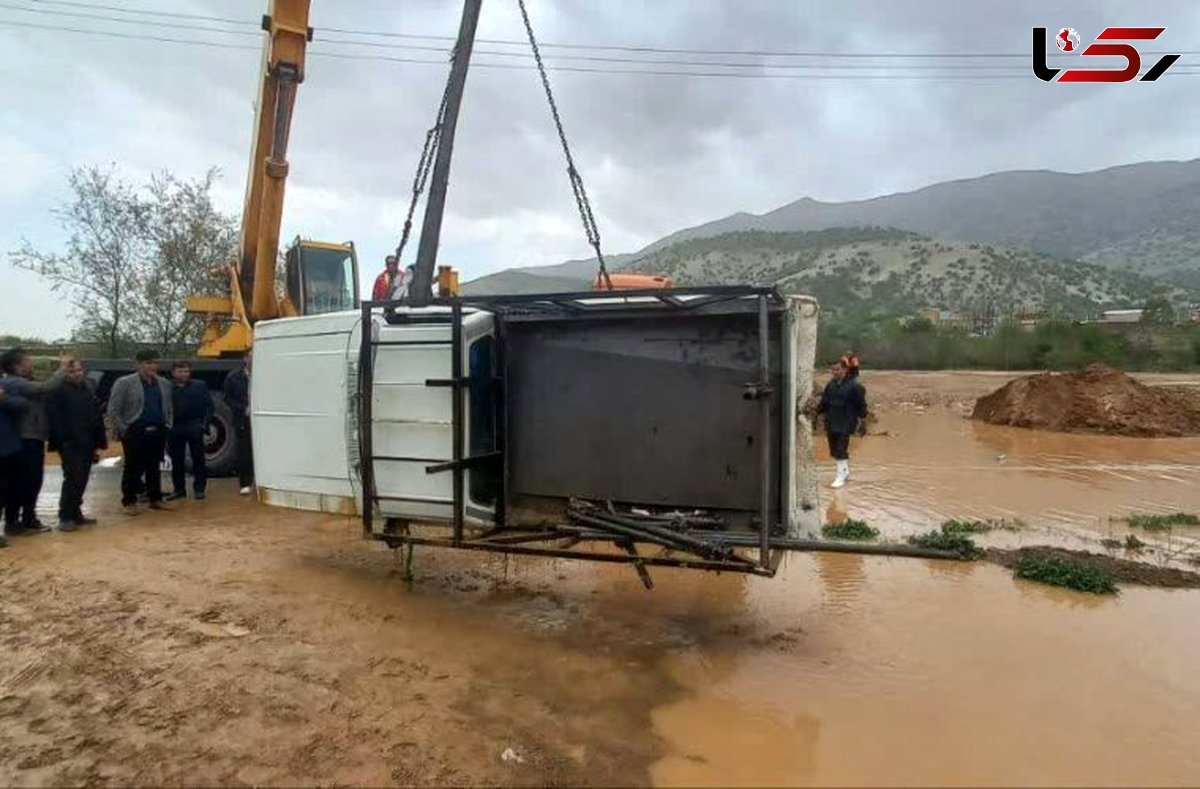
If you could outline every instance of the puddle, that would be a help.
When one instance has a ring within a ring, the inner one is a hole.
[[[791,556],[777,579],[745,581],[744,610],[761,633],[787,634],[786,638],[733,642],[663,657],[671,673],[689,690],[684,698],[653,712],[655,728],[668,744],[668,753],[652,767],[652,779],[657,785],[764,785],[1195,784],[1200,766],[1192,735],[1200,726],[1200,632],[1200,592],[1124,587],[1117,598],[1102,598],[1014,580],[1009,571],[993,565],[829,555]],[[990,545],[1053,544],[1099,551],[1098,539],[1131,531],[1115,518],[1134,512],[1200,511],[1200,439],[1150,440],[1050,434],[973,423],[963,418],[962,391],[988,391],[1004,378],[941,375],[867,378],[867,389],[883,396],[880,428],[894,435],[857,442],[852,451],[854,480],[836,496],[825,486],[826,519],[864,518],[891,539],[936,527],[947,518],[1020,518],[1026,530],[986,534],[979,542]],[[1200,529],[1138,536],[1163,548],[1188,549],[1200,539]],[[920,406],[900,406],[889,390],[926,389]]]

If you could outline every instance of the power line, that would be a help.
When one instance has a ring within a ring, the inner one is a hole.
[[[966,59],[1029,58],[1029,53],[997,52],[848,52],[791,50],[712,49],[630,45],[538,42],[542,48],[684,55],[779,57],[800,57],[842,59]],[[259,28],[259,20],[251,20],[134,8],[66,0],[24,0],[38,4],[120,12],[124,14],[178,18],[246,25]],[[321,26],[316,31],[336,34],[453,42],[454,36],[363,29],[357,29]],[[523,40],[478,38],[476,43],[524,47],[528,43]],[[1164,51],[1142,51],[1143,55],[1180,54],[1185,55],[1200,55],[1200,50],[1170,52]],[[1072,53],[1048,52],[1049,57],[1074,57]],[[372,46],[371,42],[352,42],[359,45]]]
[[[154,20],[145,20],[123,19],[104,15],[46,9],[28,8],[7,3],[0,3],[0,9],[12,10],[25,13],[48,15],[56,17],[68,17],[146,26],[163,27],[172,29],[191,30],[215,33],[248,36],[262,36],[261,32],[242,30],[230,30],[205,26],[166,22]],[[37,2],[40,0],[25,0],[29,2]]]
[[[245,45],[189,39],[152,36],[153,35],[124,33],[119,32],[46,25],[9,20],[0,20],[0,26],[15,27],[50,31],[103,36],[128,40],[145,41],[202,46],[216,48],[251,50],[261,51],[261,47],[249,44]]]
[[[1021,74],[969,73],[851,73],[768,73],[693,71],[658,69],[617,69],[559,65],[546,67],[555,72],[643,76],[671,76],[742,79],[839,80],[943,81],[976,79],[984,80],[1027,79],[1028,75]],[[235,49],[260,51],[260,47],[222,42],[127,33],[115,31],[40,24],[9,20],[0,20],[1,26],[98,36],[129,40],[200,46],[212,48]],[[377,61],[446,66],[446,61],[383,55],[336,52],[314,49],[308,51],[311,57],[358,61]],[[478,68],[529,71],[534,70],[533,66],[480,61],[475,64]],[[1173,69],[1169,74],[1188,75],[1200,75],[1200,71]],[[843,66],[828,66],[829,69],[839,69]]]
[[[654,59],[562,54],[549,56],[554,60],[628,64],[633,65],[760,69],[767,68],[805,70],[830,69],[830,64],[812,63],[754,63],[701,60]],[[0,8],[25,12],[96,20],[122,24],[149,25],[174,29],[248,36],[261,36],[262,32],[213,28],[205,26],[145,20],[131,20],[103,15],[42,9],[31,9],[0,2]],[[442,46],[411,44],[396,44],[318,37],[314,41],[328,44],[402,50],[434,52],[450,56],[450,49]],[[942,64],[839,64],[836,68],[849,70],[896,69],[923,70],[941,70],[947,67]],[[475,50],[476,54],[531,59],[532,53],[481,48]],[[955,68],[978,70],[1025,70],[1024,66],[980,64],[962,64]]]
[[[1024,65],[958,64],[844,64],[800,63],[735,62],[723,61],[631,58],[590,55],[555,55],[547,56],[555,60],[662,66],[677,66],[762,69],[766,68],[794,70],[838,68],[852,70],[886,69],[943,70],[949,68],[979,70],[1019,70],[1027,73],[1028,67]],[[439,46],[404,44],[385,44],[339,39],[330,39],[315,35],[314,42],[329,44],[388,49],[437,52],[450,56],[451,49]],[[531,59],[533,53],[475,48],[473,54]]]
[[[237,24],[252,25],[257,28],[260,22],[247,20],[167,11],[133,9],[126,7],[92,3],[74,2],[67,0],[25,0],[31,2],[46,5],[113,11],[128,14],[143,15],[219,22]]]
[[[762,69],[767,68],[804,70],[828,69],[832,65],[817,63],[754,63],[702,60],[654,59],[565,54],[549,56],[556,60],[659,66],[684,66],[689,67]],[[0,2],[0,8],[25,12],[97,20],[121,24],[150,25],[175,29],[249,36],[262,36],[261,32],[213,28],[205,26],[144,20],[132,20],[103,15],[42,9],[31,9]],[[328,44],[402,50],[437,52],[449,56],[450,49],[442,46],[409,44],[393,44],[318,37],[314,41]],[[838,69],[859,70],[881,69],[940,70],[947,67],[942,64],[903,64],[838,64]],[[474,51],[481,55],[532,59],[532,53],[481,48]],[[955,67],[974,70],[1024,70],[1023,66],[980,64],[964,64]]]

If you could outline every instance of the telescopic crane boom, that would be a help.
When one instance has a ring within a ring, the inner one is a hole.
[[[254,131],[237,258],[224,271],[228,279],[228,296],[194,296],[188,299],[187,310],[208,318],[198,354],[205,357],[241,356],[252,347],[252,325],[259,320],[352,309],[358,305],[358,270],[354,244],[321,242],[297,239],[287,251],[283,301],[276,296],[276,269],[286,181],[289,169],[287,151],[297,90],[305,76],[306,46],[313,36],[309,23],[310,0],[270,0],[267,14],[263,16],[264,46],[255,112]]]

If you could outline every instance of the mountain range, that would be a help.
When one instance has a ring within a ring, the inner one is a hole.
[[[842,305],[865,299],[895,298],[909,306],[935,306],[952,309],[977,308],[984,303],[1052,308],[1074,314],[1106,306],[1136,306],[1147,294],[1164,289],[1193,298],[1200,281],[1200,161],[1144,162],[1077,174],[1048,171],[1012,171],[940,183],[913,191],[850,202],[824,202],[805,197],[764,214],[738,213],[671,234],[634,253],[609,257],[610,268],[672,274],[679,284],[773,283],[788,291],[801,290]],[[465,284],[465,293],[544,292],[585,288],[595,273],[595,260],[578,260],[552,266],[509,269]]]

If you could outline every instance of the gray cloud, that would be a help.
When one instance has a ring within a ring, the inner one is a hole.
[[[551,72],[560,108],[610,251],[629,251],[677,229],[740,210],[765,211],[802,196],[854,199],[1012,168],[1090,169],[1149,158],[1193,158],[1200,119],[1189,107],[1194,76],[1169,77],[1157,83],[1101,86],[1046,85],[1028,75],[1026,57],[968,64],[1009,67],[1017,78],[1000,80],[728,79]],[[46,211],[62,194],[66,171],[74,165],[114,162],[134,178],[164,167],[195,175],[214,164],[226,171],[221,194],[228,211],[239,209],[250,136],[258,37],[222,37],[252,49],[224,50],[0,28],[0,77],[10,89],[0,110],[0,163],[16,187],[0,197],[0,249],[11,249],[22,235],[47,246],[59,239]],[[1193,49],[1200,38],[1199,8],[1185,0],[1144,5],[1110,2],[826,2],[678,0],[650,3],[533,0],[529,6],[540,37],[547,42],[614,43],[701,49],[1027,53],[1030,26],[1071,25],[1089,40],[1106,24],[1167,25],[1161,49]],[[356,239],[369,272],[397,237],[420,144],[446,79],[441,65],[312,57],[295,116],[285,234]],[[443,256],[470,277],[501,266],[547,263],[588,254],[537,75],[531,71],[480,68],[471,73],[456,148]],[[438,52],[332,46],[330,27],[453,35],[461,12],[457,2],[367,0],[333,3],[316,1],[312,12],[320,49],[436,60]],[[0,286],[30,292],[27,311],[0,315],[0,330],[55,334],[66,328],[43,288],[0,267]],[[479,36],[518,39],[524,34],[514,0],[486,0]],[[149,7],[257,20],[259,4],[245,0],[212,0],[199,12],[194,3],[164,1]],[[735,60],[703,55],[636,55],[646,59]],[[563,65],[620,69],[620,64],[551,60]],[[437,41],[378,38],[378,43],[431,45]],[[478,61],[528,63],[525,59],[479,55]],[[198,38],[198,32],[163,30],[155,34]],[[480,43],[479,50],[517,49]],[[31,18],[3,11],[0,19]],[[861,66],[874,61],[828,61]]]

